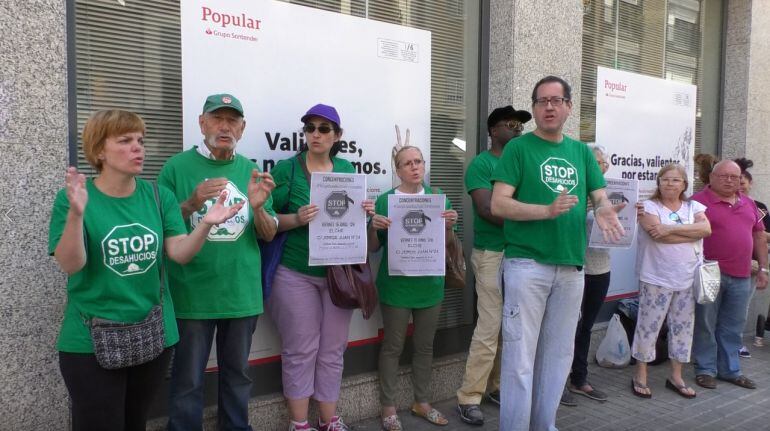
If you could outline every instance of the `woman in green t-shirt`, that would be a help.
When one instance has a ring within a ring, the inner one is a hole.
[[[391,224],[388,214],[388,194],[430,194],[435,192],[429,187],[424,185],[425,165],[420,149],[413,146],[404,146],[395,153],[394,160],[397,174],[401,181],[399,186],[381,195],[375,203],[375,212],[368,229],[368,243],[370,252],[385,248],[376,283],[378,287],[384,332],[379,361],[380,395],[383,429],[387,431],[402,430],[401,424],[396,412],[397,374],[399,358],[403,349],[410,317],[414,322],[413,342],[412,375],[415,402],[411,409],[411,413],[437,425],[447,425],[447,419],[429,403],[434,338],[444,293],[444,276],[392,276],[388,274],[387,253],[387,230]],[[457,220],[457,212],[452,209],[447,198],[447,209],[442,213],[447,231],[452,229]]]
[[[211,228],[235,215],[242,204],[223,207],[224,193],[195,230],[188,237],[175,197],[166,188],[155,189],[152,184],[137,178],[142,171],[145,154],[143,143],[145,131],[144,121],[134,113],[120,110],[107,110],[94,113],[87,121],[82,135],[84,156],[99,174],[90,180],[71,166],[66,173],[66,187],[57,193],[52,212],[49,233],[49,252],[68,275],[67,304],[57,345],[60,369],[71,400],[73,430],[100,429],[144,430],[150,405],[160,386],[171,356],[170,347],[179,340],[169,290],[160,287],[162,252],[178,263],[186,263],[198,252]],[[103,369],[97,361],[87,321],[95,317],[122,322],[140,322],[159,302],[162,306],[166,349],[155,359],[138,365],[115,369]]]
[[[338,307],[332,303],[326,278],[327,266],[308,266],[309,246],[308,224],[318,215],[319,207],[310,203],[310,172],[356,173],[355,167],[349,161],[335,156],[341,148],[342,129],[339,115],[334,107],[317,103],[301,117],[305,141],[299,154],[278,163],[271,171],[276,185],[272,195],[274,208],[279,218],[279,232],[288,232],[280,263],[274,275],[272,291],[269,296],[267,306],[281,338],[282,378],[284,396],[287,400],[290,421],[289,431],[316,430],[308,421],[308,408],[311,397],[318,402],[320,415],[317,429],[321,431],[344,431],[348,429],[336,411],[340,390],[343,367],[343,356],[347,346],[349,326],[353,310]],[[363,200],[363,210],[372,213],[374,206],[372,200]]]

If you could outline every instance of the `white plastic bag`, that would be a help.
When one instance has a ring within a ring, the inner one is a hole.
[[[621,368],[625,367],[629,364],[631,357],[630,347],[626,333],[617,314],[613,314],[608,327],[604,338],[597,349],[596,358],[598,365],[608,368]]]

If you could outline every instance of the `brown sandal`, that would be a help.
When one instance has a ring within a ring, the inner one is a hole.
[[[701,374],[696,376],[695,381],[698,385],[704,388],[709,389],[716,389],[717,386],[715,378],[713,376],[705,374]]]
[[[665,387],[675,392],[679,395],[687,399],[691,399],[696,397],[695,391],[691,388],[684,384],[680,386],[676,384],[669,379],[666,379]],[[692,393],[689,392],[692,391]]]
[[[748,389],[756,389],[756,384],[750,379],[744,375],[741,375],[734,378],[725,378],[717,377],[721,380],[732,383],[738,386]]]
[[[653,395],[650,393],[646,393],[638,391],[637,388],[650,390],[649,389],[649,387],[645,384],[638,383],[633,377],[631,381],[631,386],[632,392],[635,396],[646,399],[650,399]]]

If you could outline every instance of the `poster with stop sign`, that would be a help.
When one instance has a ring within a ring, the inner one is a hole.
[[[621,248],[626,249],[630,248],[634,241],[637,228],[637,216],[636,203],[638,202],[639,188],[639,182],[635,179],[611,178],[605,178],[607,186],[605,190],[609,201],[613,206],[622,204],[626,204],[618,213],[618,218],[624,230],[624,236],[617,242],[612,240],[604,239],[602,232],[593,216],[593,211],[589,212],[587,220],[589,224],[588,239],[589,237],[589,247],[598,248]]]
[[[446,206],[445,195],[424,195],[394,194],[388,196],[388,216],[391,220],[391,224],[388,230],[388,265],[389,275],[410,276],[445,276],[445,223],[441,215]]]
[[[319,207],[319,212],[309,225],[309,266],[365,263],[367,258],[366,215],[361,203],[366,197],[367,189],[366,174],[349,174],[312,172],[311,179],[310,202]]]

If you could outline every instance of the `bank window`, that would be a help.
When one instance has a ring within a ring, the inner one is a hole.
[[[583,61],[582,65],[580,139],[592,143],[595,139],[596,85],[597,65],[697,85],[695,152],[716,152],[718,138],[719,67],[703,67],[722,55],[718,38],[706,38],[706,34],[720,34],[722,26],[721,2],[717,0],[590,0],[584,3],[583,30]]]
[[[137,112],[147,123],[145,177],[154,178],[167,158],[182,150],[182,108],[180,26],[179,1],[159,0],[150,2],[75,0],[75,47],[76,111],[70,114],[75,116],[79,133],[90,113],[101,109],[120,108]],[[478,71],[479,3],[475,1],[445,0],[408,1],[376,0],[293,0],[289,3],[431,31],[432,37],[431,81],[431,183],[443,189],[459,212],[461,225],[466,216],[462,203],[464,195],[463,172],[465,153],[451,142],[456,138],[467,141],[478,135],[476,122],[478,107]],[[471,323],[472,316],[463,305],[464,295],[460,290],[447,293],[439,325],[445,328]],[[94,174],[83,155],[79,135],[78,141],[70,144],[77,153],[78,168],[87,173]]]

